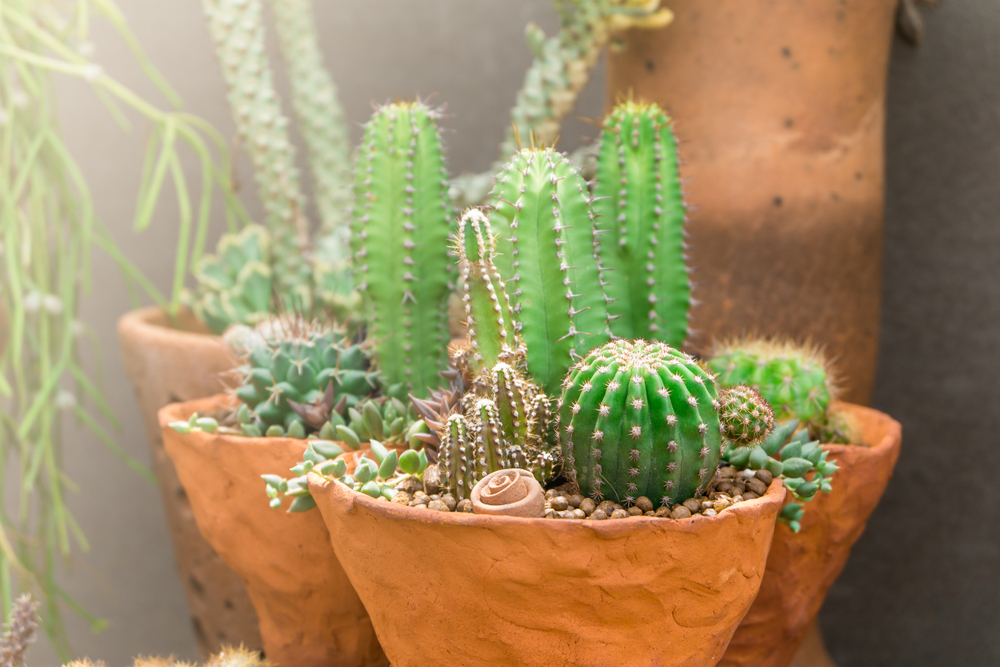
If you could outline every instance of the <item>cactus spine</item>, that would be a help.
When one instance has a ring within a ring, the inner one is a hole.
[[[304,197],[300,188],[298,171],[294,162],[294,149],[288,137],[288,122],[281,109],[266,56],[261,0],[203,0],[210,30],[215,43],[228,89],[228,97],[243,147],[251,158],[259,194],[266,213],[266,225],[273,234],[274,270],[282,296],[302,292],[304,286],[307,294],[311,278],[307,264],[302,261],[301,255],[308,247],[308,228],[304,214]]]
[[[619,337],[658,340],[679,348],[684,342],[688,328],[688,312],[691,302],[684,238],[685,207],[682,197],[675,140],[668,118],[656,104],[638,104],[630,101],[618,105],[605,120],[598,162],[595,210],[602,235],[600,256],[607,280],[606,288],[612,333]]]
[[[599,246],[591,203],[584,180],[562,155],[551,149],[526,148],[515,155],[499,174],[493,195],[497,202],[490,222],[498,232],[497,251],[501,260],[500,271],[512,284],[511,303],[522,324],[520,333],[527,348],[527,370],[548,394],[556,394],[567,371],[575,359],[608,340],[607,310],[597,255]]]
[[[435,112],[419,102],[389,104],[379,109],[365,127],[363,143],[358,156],[352,238],[356,282],[365,299],[370,338],[374,338],[381,372],[389,385],[403,384],[419,398],[439,384],[438,373],[446,368],[447,300],[450,288],[448,246],[450,210],[446,195],[447,179]]]

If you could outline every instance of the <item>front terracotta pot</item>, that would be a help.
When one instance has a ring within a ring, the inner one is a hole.
[[[315,511],[291,514],[269,509],[261,474],[284,474],[303,458],[304,441],[287,438],[258,438],[202,433],[179,434],[167,425],[171,422],[188,419],[193,412],[204,414],[234,406],[231,396],[222,395],[168,406],[158,414],[167,451],[177,469],[201,533],[231,569],[243,579],[259,618],[264,651],[268,659],[280,667],[355,667],[387,664],[364,607],[339,563],[320,514]]]
[[[608,102],[627,94],[662,104],[675,121],[690,219],[690,261],[700,306],[692,310],[693,351],[704,352],[716,338],[751,333],[813,339],[838,361],[847,400],[865,405],[869,399],[874,376],[879,320],[884,192],[884,144],[885,88],[897,0],[764,2],[759,0],[669,0],[675,20],[663,30],[634,30],[622,35],[621,48],[611,52],[608,67]]]
[[[164,450],[157,413],[166,404],[215,395],[223,390],[222,375],[237,365],[237,361],[228,351],[220,337],[209,334],[189,311],[183,311],[173,321],[162,308],[152,307],[131,311],[118,320],[118,329],[126,370],[134,386],[145,425],[174,548],[176,561],[191,613],[199,651],[204,659],[228,645],[242,645],[255,649],[262,648],[258,621],[243,583],[225,564],[199,533],[189,502],[173,464]]]
[[[497,667],[504,664],[525,667],[709,667],[715,665],[758,590],[777,515],[786,492],[777,480],[762,498],[740,504],[712,518],[700,517],[679,521],[644,517],[605,521],[532,519],[437,512],[377,501],[311,473],[309,486],[328,526],[335,551],[371,615],[376,631],[393,667]]]
[[[864,530],[867,521],[883,494],[899,455],[901,440],[901,425],[883,413],[859,406],[839,403],[833,409],[847,414],[860,436],[860,445],[823,445],[838,466],[830,492],[819,494],[805,506],[800,532],[796,534],[783,524],[777,526],[759,594],[732,639],[720,665],[727,667],[787,667],[810,629],[829,589],[846,564],[851,548]]]

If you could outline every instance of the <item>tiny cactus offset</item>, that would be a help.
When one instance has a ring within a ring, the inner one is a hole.
[[[515,316],[521,320],[520,334],[527,349],[527,371],[544,391],[553,395],[558,393],[563,378],[574,361],[609,339],[606,303],[598,260],[598,240],[586,182],[564,156],[551,149],[527,148],[517,153],[498,175],[493,195],[497,202],[490,222],[498,235],[497,248],[499,273],[506,280]]]
[[[357,161],[352,229],[352,244],[355,283],[364,296],[369,338],[374,339],[380,370],[389,385],[403,384],[417,396],[424,396],[439,384],[438,373],[446,368],[448,334],[447,301],[450,290],[450,264],[448,249],[451,209],[446,195],[447,179],[435,112],[419,102],[389,104],[378,109],[366,126]]]
[[[659,340],[679,349],[687,335],[691,291],[685,259],[685,210],[678,171],[676,143],[669,119],[657,105],[628,102],[618,105],[605,120],[597,166],[596,200],[594,206],[601,235],[600,257],[605,276],[612,333],[618,337]]]
[[[581,492],[597,499],[607,498],[630,504],[643,495],[665,506],[689,499],[703,491],[712,479],[719,460],[722,443],[716,386],[713,378],[690,357],[662,343],[620,340],[609,343],[578,362],[567,377],[559,404],[558,432],[568,478],[578,484]]]
[[[738,385],[731,388],[725,388],[719,394],[719,410],[722,435],[731,448],[750,447],[762,441],[774,429],[774,418],[772,409],[754,388],[743,385]]]

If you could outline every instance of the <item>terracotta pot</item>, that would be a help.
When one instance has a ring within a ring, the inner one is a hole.
[[[257,650],[262,646],[256,616],[243,583],[224,563],[199,533],[188,500],[173,464],[164,450],[157,413],[166,404],[218,394],[223,388],[220,375],[234,367],[237,361],[231,356],[220,338],[208,333],[188,310],[171,323],[164,309],[154,307],[132,311],[119,319],[118,328],[126,370],[135,388],[153,456],[153,467],[158,479],[175,552],[175,558],[191,612],[199,651],[204,659],[226,645],[243,645]]]
[[[167,426],[170,422],[188,418],[193,412],[208,413],[235,404],[229,395],[218,396],[167,406],[158,413],[165,445],[191,501],[191,507],[201,533],[231,569],[243,579],[257,613],[266,657],[281,667],[351,667],[387,664],[364,607],[336,558],[321,515],[315,511],[291,514],[269,509],[260,474],[282,474],[302,459],[304,441],[287,438],[250,438],[219,434],[195,433],[182,435]]]
[[[335,551],[371,615],[376,631],[393,667],[459,666],[578,667],[709,667],[719,660],[731,635],[756,596],[777,514],[786,492],[777,481],[762,498],[737,505],[715,517],[676,521],[643,517],[603,521],[533,519],[433,512],[374,500],[312,474],[309,486],[328,526]]]
[[[703,352],[718,338],[751,332],[811,339],[825,346],[839,369],[847,401],[867,404],[874,377],[879,319],[883,224],[885,88],[896,0],[801,0],[794,2],[731,0],[670,0],[675,21],[660,31],[635,30],[623,35],[623,48],[609,56],[609,102],[624,93],[661,103],[675,120],[690,212],[690,261],[700,306],[692,310],[692,351]]]
[[[867,521],[883,494],[899,455],[901,440],[901,425],[886,415],[871,409],[840,403],[834,408],[847,414],[859,432],[862,445],[823,445],[840,467],[834,476],[831,492],[819,494],[807,504],[799,533],[794,533],[782,523],[777,526],[759,594],[732,639],[720,665],[727,667],[787,667],[812,626],[828,590],[845,566],[851,549],[864,530]],[[816,660],[827,660],[818,631],[814,638],[820,642]]]

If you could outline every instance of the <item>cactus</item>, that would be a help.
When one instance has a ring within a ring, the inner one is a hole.
[[[586,183],[564,156],[550,149],[532,147],[520,151],[500,172],[493,194],[497,201],[489,222],[499,235],[497,246],[499,274],[507,279],[514,314],[521,320],[520,334],[527,348],[527,371],[548,394],[557,394],[563,378],[574,361],[609,339],[606,305],[597,255],[599,247]]]
[[[228,96],[243,148],[252,159],[258,192],[266,213],[266,224],[273,236],[273,269],[281,296],[300,290],[311,282],[310,268],[301,256],[308,248],[308,225],[304,215],[304,197],[301,190],[293,147],[289,139],[287,118],[283,115],[266,55],[261,0],[202,0],[228,89]]]
[[[407,406],[397,398],[382,397],[377,399],[365,399],[355,406],[346,409],[347,423],[334,426],[337,437],[353,449],[357,449],[360,443],[375,440],[393,446],[408,444],[415,449],[419,448],[419,440],[415,436],[428,432],[427,426],[419,416],[414,405]]]
[[[684,227],[685,211],[678,171],[676,143],[668,118],[658,106],[628,101],[618,105],[605,120],[597,166],[594,207],[601,235],[600,257],[607,281],[606,288],[612,333],[618,337],[657,340],[679,349],[684,342],[688,331],[688,311],[691,304],[691,291],[685,259]]]
[[[218,243],[216,255],[204,255],[192,271],[198,283],[196,295],[186,294],[186,300],[194,312],[214,333],[220,334],[233,324],[255,325],[269,317],[272,295],[271,246],[270,233],[261,225],[248,225],[239,234],[224,234]],[[296,292],[300,301],[308,301],[308,293]]]
[[[722,436],[731,448],[739,448],[752,447],[765,438],[774,428],[773,410],[755,389],[744,385],[738,385],[720,393],[719,410]]]
[[[380,369],[389,385],[402,383],[417,396],[424,396],[439,383],[438,373],[446,368],[446,347],[448,332],[447,301],[450,290],[448,244],[451,211],[445,195],[447,174],[443,162],[440,138],[436,126],[437,113],[419,102],[389,104],[378,109],[365,128],[356,170],[352,239],[355,280],[364,297],[369,337],[374,339]]]
[[[626,504],[643,495],[666,506],[699,495],[711,481],[720,457],[722,442],[719,409],[721,405],[714,380],[693,358],[659,342],[617,340],[607,344],[577,363],[566,378],[560,400],[557,427],[567,478],[579,485],[580,491],[599,500],[609,495]]]
[[[272,664],[255,651],[249,651],[241,647],[237,649],[226,647],[219,653],[211,657],[204,667],[272,667]],[[193,663],[185,661],[177,661],[173,658],[151,657],[139,657],[134,660],[133,667],[196,667]],[[84,659],[68,663],[63,667],[105,667],[105,663],[101,661],[94,662]]]
[[[294,316],[267,320],[262,333],[236,329],[226,339],[245,363],[237,370],[241,382],[234,394],[245,404],[236,412],[244,435],[304,437],[310,432],[329,430],[328,422],[344,423],[335,414],[356,404],[379,388],[376,374],[371,371],[367,350],[344,339],[342,332],[327,325]]]
[[[810,441],[807,428],[798,430],[799,421],[793,419],[778,426],[768,437],[758,444],[749,446],[734,446],[731,442],[724,452],[724,457],[730,465],[738,469],[767,470],[776,477],[780,477],[795,502],[786,503],[779,515],[779,520],[786,524],[795,532],[799,531],[804,509],[803,503],[808,502],[819,492],[830,492],[832,477],[839,467],[833,462],[827,460],[827,453],[816,440]]]
[[[749,339],[717,345],[708,365],[717,376],[718,382],[725,386],[740,384],[753,386],[774,409],[776,419],[781,422],[797,418],[812,429],[824,422],[829,403],[836,396],[836,390],[831,380],[827,362],[818,349],[810,346],[763,339]]]
[[[28,595],[22,595],[15,602],[8,619],[6,632],[0,638],[0,667],[24,667],[24,656],[27,650],[34,641],[38,622],[37,609],[39,605]]]

